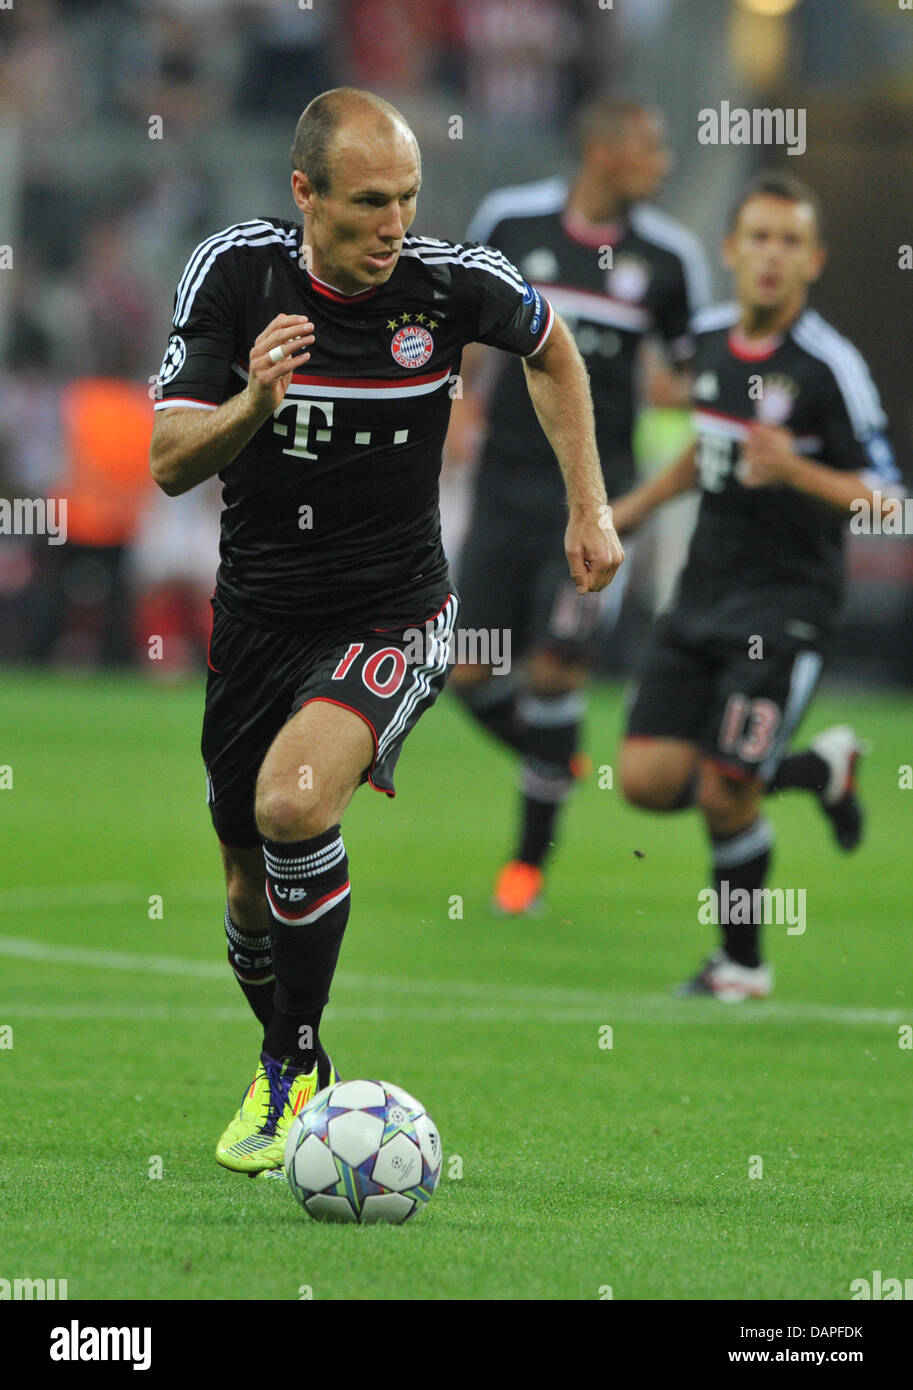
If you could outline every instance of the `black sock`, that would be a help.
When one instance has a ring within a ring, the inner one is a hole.
[[[558,817],[575,784],[570,762],[578,747],[581,723],[585,710],[585,699],[578,691],[552,696],[526,695],[520,707],[528,728],[527,743],[528,755],[521,772],[521,789],[523,793],[523,822],[519,848],[515,858],[540,868],[553,841]]]
[[[789,755],[782,760],[772,780],[767,787],[767,792],[798,788],[810,790],[820,793],[827,785],[830,775],[830,766],[820,755],[811,750],[807,750]]]
[[[258,934],[243,932],[232,920],[228,904],[226,904],[224,925],[228,946],[228,961],[252,1010],[265,1029],[269,1024],[272,1017],[275,974],[273,966],[270,932]]]
[[[714,881],[720,907],[720,926],[725,950],[730,959],[746,967],[756,967],[761,964],[760,947],[761,914],[755,910],[754,891],[762,887],[770,864],[773,835],[771,824],[759,815],[750,826],[730,837],[711,837]],[[741,918],[743,914],[734,910],[733,895],[740,889],[749,892],[751,905],[747,921],[723,921],[724,917],[730,914]],[[727,903],[731,904],[728,914],[724,909]]]
[[[496,739],[519,752],[525,752],[528,727],[520,711],[520,705],[515,687],[508,677],[493,677],[481,683],[452,687],[461,701],[476,720]]]
[[[311,1071],[315,1062],[326,1064],[326,1055],[319,1042],[318,1034],[349,914],[348,862],[338,824],[319,835],[304,841],[287,843],[265,840],[264,848],[267,876],[267,896],[271,914],[272,951],[276,978],[273,1016],[265,1034],[263,1052],[277,1060],[292,1059],[296,1070]]]

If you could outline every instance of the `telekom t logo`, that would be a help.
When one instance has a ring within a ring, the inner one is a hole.
[[[315,410],[323,419],[326,425],[315,429],[314,443],[330,441],[333,421],[334,401],[324,401],[300,400],[302,401],[284,401],[274,413],[274,432],[283,437],[288,437],[289,428],[287,424],[281,423],[278,417],[288,410],[295,410],[295,418],[293,445],[283,449],[282,453],[301,458],[316,460],[318,455],[308,451],[311,415]]]

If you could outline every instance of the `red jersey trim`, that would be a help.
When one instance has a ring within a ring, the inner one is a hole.
[[[617,221],[596,225],[587,222],[565,209],[561,216],[561,224],[564,231],[571,240],[590,248],[598,248],[604,245],[614,245],[623,238],[625,230],[624,225]]]
[[[335,289],[327,283],[320,280],[310,271],[306,271],[312,288],[317,293],[329,299],[334,303],[345,304],[359,303],[378,294],[380,286],[373,286],[352,295],[347,295]]]
[[[740,360],[750,362],[765,360],[773,355],[781,345],[786,335],[780,334],[760,340],[753,344],[751,340],[744,337],[738,329],[733,328],[729,330],[727,341],[730,352]]]

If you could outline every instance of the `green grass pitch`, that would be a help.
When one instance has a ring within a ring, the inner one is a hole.
[[[536,921],[498,921],[487,911],[492,875],[512,845],[515,811],[512,762],[470,726],[448,695],[420,724],[403,754],[395,803],[362,789],[344,822],[353,880],[352,914],[323,1035],[343,1075],[387,1078],[420,1096],[440,1127],[446,1161],[432,1204],[403,1228],[326,1228],[306,1218],[282,1183],[256,1183],[218,1168],[212,1150],[257,1062],[258,1031],[224,962],[223,893],[198,752],[202,686],[5,672],[0,757],[14,783],[0,791],[0,1020],[3,1139],[0,1148],[0,1277],[67,1278],[70,1299],[392,1299],[600,1299],[733,1299],[848,1299],[853,1279],[909,1275],[911,1192],[908,1118],[913,1052],[902,1045],[913,1018],[909,964],[911,791],[899,786],[899,768],[913,761],[907,698],[826,691],[812,708],[802,736],[847,719],[875,742],[862,774],[870,831],[859,853],[841,856],[812,798],[792,792],[770,808],[779,835],[772,885],[806,889],[807,931],[766,930],[779,981],[772,1001],[736,1007],[669,999],[669,987],[694,968],[712,939],[696,916],[708,860],[697,817],[639,814],[593,777],[575,797],[549,884],[550,910]],[[622,692],[610,687],[594,693],[586,743],[597,767],[615,764]]]

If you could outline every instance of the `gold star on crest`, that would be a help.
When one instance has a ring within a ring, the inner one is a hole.
[[[404,313],[401,318],[401,322],[404,324],[412,322],[412,317],[409,313]]]
[[[428,322],[428,326],[430,330],[435,330],[439,324],[434,320],[429,318]]]
[[[387,321],[387,329],[393,331],[398,327],[398,323],[396,319],[394,319]]]
[[[415,315],[415,321],[420,324],[424,324],[426,321],[426,316],[421,312]]]

